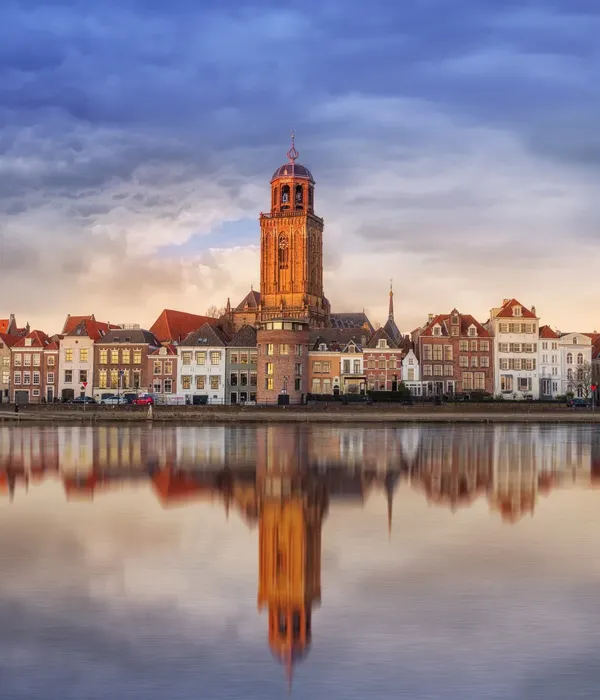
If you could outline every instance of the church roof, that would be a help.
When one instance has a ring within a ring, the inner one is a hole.
[[[257,347],[257,336],[256,329],[250,325],[246,324],[236,333],[229,344],[230,347]]]
[[[300,164],[288,162],[280,166],[274,173],[271,179],[271,182],[277,178],[288,177],[300,178],[307,179],[313,183],[315,182],[311,172],[308,168]]]
[[[228,339],[223,331],[207,322],[202,325],[199,329],[188,334],[180,344],[182,346],[195,346],[200,345],[212,347],[225,347],[228,343]]]
[[[347,313],[332,313],[330,316],[330,328],[348,329],[352,328],[355,329],[366,328],[371,334],[374,330],[373,326],[364,312],[351,312]]]
[[[235,309],[235,311],[242,311],[246,310],[246,304],[249,309],[257,309],[261,301],[261,293],[251,289],[250,291],[238,305]]]
[[[389,318],[383,327],[387,334],[396,342],[401,340],[402,336],[393,318]]]

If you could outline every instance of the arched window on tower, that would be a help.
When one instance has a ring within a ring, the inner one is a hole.
[[[272,207],[273,209],[277,206],[278,202],[279,187],[275,187],[273,188]]]
[[[289,208],[290,198],[290,185],[283,185],[281,191],[281,204],[283,209]]]
[[[295,190],[295,203],[296,209],[302,209],[303,207],[303,189],[302,185],[296,185]]]
[[[309,186],[308,199],[308,204],[310,209],[314,208],[313,207],[314,201],[314,190],[312,186]]]
[[[278,257],[279,269],[287,269],[289,264],[289,243],[287,237],[284,235],[280,235],[279,240]]]

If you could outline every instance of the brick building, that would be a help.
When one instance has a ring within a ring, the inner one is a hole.
[[[262,403],[277,403],[280,397],[288,396],[290,404],[301,403],[307,391],[309,341],[310,337],[309,324],[307,320],[281,318],[283,319],[270,319],[259,324],[257,335],[258,360],[257,367],[258,382],[257,391],[257,402]]]
[[[59,346],[57,342],[51,339],[42,331],[34,330],[14,343],[11,349],[11,372],[12,380],[11,384],[12,398],[15,403],[40,403],[44,401],[53,402],[57,394],[59,363]]]
[[[152,384],[149,374],[149,368],[148,357],[152,352],[160,347],[160,341],[149,331],[135,327],[115,330],[110,331],[94,344],[94,377],[93,384],[95,397],[100,398],[102,394],[117,393],[137,393],[151,389]]]
[[[402,361],[404,353],[399,343],[393,340],[384,328],[379,328],[368,341],[363,351],[363,361],[367,386],[368,390],[385,391],[395,391],[402,378]]]
[[[256,401],[257,397],[257,340],[256,329],[250,325],[244,325],[235,335],[229,343],[226,349],[226,403],[230,404],[243,403],[247,401]]]
[[[421,376],[425,395],[438,395],[477,391],[494,392],[493,357],[493,339],[491,333],[471,315],[461,314],[454,308],[450,314],[431,315],[426,325],[413,333],[413,337],[420,362]]]
[[[19,336],[6,333],[0,331],[0,404],[5,403],[10,401],[11,395],[10,389],[11,385],[11,348],[20,338]]]
[[[148,377],[150,378],[151,392],[158,395],[163,395],[167,396],[177,391],[177,381],[178,359],[177,350],[175,346],[171,344],[166,344],[158,348],[150,351],[148,355]]]

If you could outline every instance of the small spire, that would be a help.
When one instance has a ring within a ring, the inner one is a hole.
[[[251,293],[253,290],[253,284],[251,284]]]
[[[300,156],[295,147],[295,133],[292,128],[291,135],[291,147],[287,153],[287,156],[291,164],[294,164],[297,159]]]
[[[394,315],[393,294],[392,279],[390,279],[389,303],[389,311],[388,318],[390,321],[394,321]]]

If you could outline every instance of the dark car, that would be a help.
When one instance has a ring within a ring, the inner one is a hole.
[[[97,403],[95,399],[91,397],[87,396],[79,396],[81,397],[77,397],[70,401],[71,404],[95,404]]]
[[[585,399],[579,398],[574,398],[569,401],[568,400],[567,406],[573,408],[587,408],[589,407],[589,403]]]

